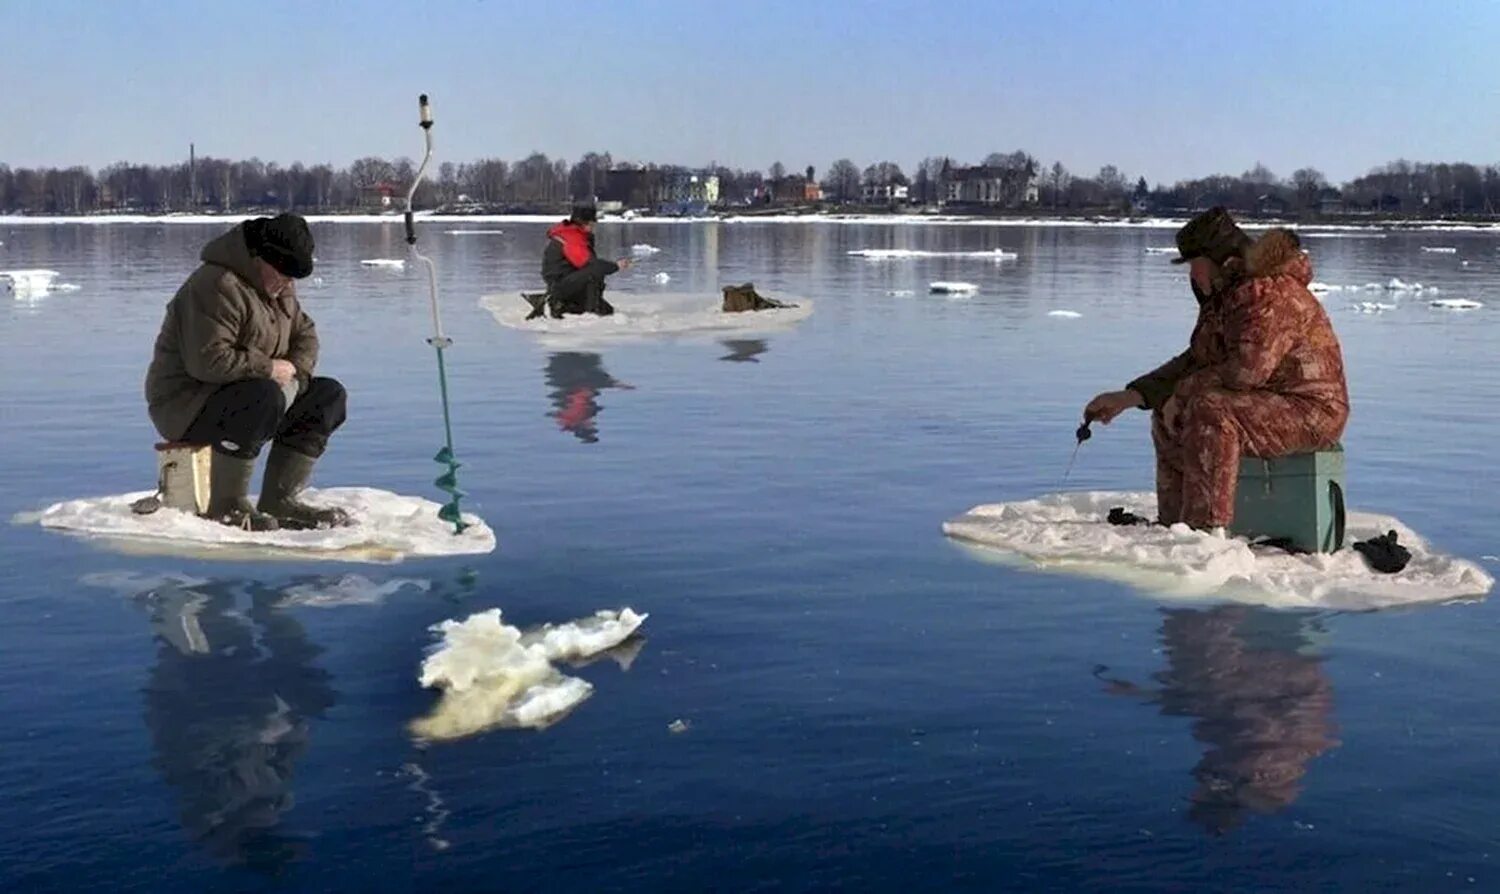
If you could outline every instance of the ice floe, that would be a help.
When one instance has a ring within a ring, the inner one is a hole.
[[[1483,303],[1472,299],[1452,298],[1446,299],[1436,299],[1431,301],[1430,305],[1435,308],[1454,310],[1470,310],[1479,309],[1484,307]]]
[[[39,512],[19,514],[15,520],[107,542],[133,552],[184,554],[209,558],[293,558],[382,563],[397,562],[409,557],[484,554],[495,550],[495,533],[478,516],[464,515],[471,527],[456,535],[452,526],[437,518],[438,504],[425,499],[364,487],[308,488],[305,499],[315,504],[346,509],[358,522],[353,526],[326,530],[254,532],[227,526],[182,511],[164,508],[148,515],[136,515],[130,504],[152,494],[148,491],[57,503]]]
[[[650,244],[642,243],[633,244],[631,248],[632,255],[639,257],[643,257],[653,255],[661,252],[660,248]]]
[[[442,690],[439,701],[430,714],[412,722],[411,733],[424,740],[444,740],[462,737],[498,727],[543,728],[561,719],[592,693],[593,687],[586,681],[560,673],[554,662],[591,658],[621,645],[635,633],[648,616],[626,608],[616,611],[601,611],[590,617],[560,625],[549,625],[527,634],[503,621],[501,609],[490,609],[459,620],[448,620],[430,628],[440,639],[422,663],[418,678],[420,686]]]
[[[1048,312],[1049,317],[1072,319],[1082,318],[1082,314],[1074,311],[1061,309]]]
[[[956,281],[938,281],[929,283],[929,291],[934,294],[970,295],[979,292],[979,285],[971,283]]]
[[[360,261],[361,265],[368,267],[397,270],[398,269],[404,269],[406,263],[405,259],[389,259],[377,258],[375,259],[364,259]]]
[[[722,312],[722,296],[687,293],[619,293],[611,291],[606,295],[617,310],[612,316],[570,315],[558,320],[547,316],[525,320],[531,309],[518,293],[485,295],[478,303],[503,326],[536,334],[545,345],[559,347],[647,338],[750,333],[768,334],[790,328],[808,318],[813,313],[813,303],[796,297],[772,293],[767,296],[797,306],[781,309],[736,313]]]
[[[1147,254],[1157,255],[1178,254],[1178,248],[1170,246],[1166,247],[1156,246],[1151,246],[1144,249]]]
[[[1395,518],[1350,511],[1346,539],[1351,543],[1394,530],[1413,557],[1403,572],[1389,575],[1371,571],[1360,554],[1348,548],[1331,555],[1294,555],[1270,548],[1253,548],[1244,540],[1197,532],[1182,526],[1112,526],[1105,520],[1110,509],[1118,506],[1148,517],[1155,516],[1155,497],[1149,493],[1096,492],[1056,494],[1032,500],[979,506],[943,525],[946,535],[979,548],[981,554],[1031,568],[1120,581],[1152,595],[1172,599],[1244,602],[1278,608],[1323,608],[1358,610],[1482,597],[1492,589],[1494,578],[1474,563],[1437,552]]]
[[[652,278],[653,282],[660,284],[666,284],[670,282],[671,278],[670,274],[664,271],[662,271],[655,274]]]
[[[1456,247],[1440,246],[1422,246],[1421,251],[1425,253],[1448,254],[1456,254],[1458,250]]]
[[[43,269],[17,269],[15,270],[0,270],[0,283],[18,300],[39,297],[46,294],[53,289],[54,282],[59,275],[58,271]]]
[[[974,251],[935,251],[904,249],[860,249],[848,251],[848,255],[875,261],[892,261],[925,258],[946,258],[987,260],[997,262],[1018,260],[1019,254],[1001,249]]]
[[[503,235],[505,231],[500,229],[457,229],[444,231],[446,235]]]
[[[1351,308],[1359,312],[1369,314],[1378,314],[1397,309],[1397,305],[1379,302],[1364,301],[1353,304]]]

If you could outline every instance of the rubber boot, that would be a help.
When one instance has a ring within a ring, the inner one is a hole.
[[[273,445],[267,463],[258,509],[274,517],[284,529],[301,530],[348,526],[353,522],[343,509],[314,507],[297,499],[310,478],[317,459],[277,443]]]
[[[242,458],[216,452],[212,456],[210,468],[210,499],[205,517],[226,525],[252,531],[275,531],[279,527],[275,518],[257,510],[248,500],[248,492],[255,465],[255,458]]]
[[[541,317],[545,313],[548,297],[548,293],[522,293],[523,298],[532,309],[525,319],[527,321]]]

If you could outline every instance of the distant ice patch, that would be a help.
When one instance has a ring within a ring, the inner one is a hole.
[[[1145,248],[1145,253],[1155,255],[1177,254],[1179,250],[1175,247],[1169,246],[1153,246]]]
[[[1416,534],[1394,518],[1354,512],[1348,515],[1347,540],[1351,543],[1394,530],[1413,556],[1405,571],[1389,576],[1368,569],[1362,556],[1348,548],[1331,555],[1294,555],[1268,548],[1252,549],[1245,540],[1198,533],[1185,527],[1111,526],[1105,519],[1111,507],[1122,507],[1151,518],[1155,513],[1155,496],[1149,493],[1098,492],[1055,494],[1032,500],[979,506],[943,525],[946,535],[983,549],[981,553],[1027,567],[1120,581],[1150,594],[1172,599],[1241,602],[1279,608],[1323,608],[1361,610],[1486,596],[1494,585],[1493,577],[1474,563],[1435,552]]]
[[[973,251],[935,251],[904,249],[860,249],[848,251],[848,255],[875,261],[892,261],[922,258],[947,258],[987,260],[997,262],[1016,260],[1020,257],[1017,253],[1000,249]]]
[[[666,284],[670,282],[671,278],[670,274],[664,271],[662,271],[655,274],[652,278],[653,282],[660,284]]]
[[[1074,311],[1061,309],[1048,312],[1048,317],[1074,319],[1081,318],[1082,314]]]
[[[418,679],[422,686],[443,691],[432,713],[411,723],[412,734],[427,740],[455,739],[498,727],[544,728],[561,719],[592,693],[593,687],[584,680],[562,674],[553,662],[587,659],[619,646],[636,633],[648,616],[627,609],[601,611],[590,617],[526,633],[503,622],[501,609],[491,609],[460,620],[447,620],[430,629],[441,638],[422,663]]]
[[[1352,309],[1368,314],[1380,314],[1386,311],[1396,309],[1398,305],[1379,302],[1363,301],[1351,305]]]
[[[404,269],[406,263],[406,259],[391,259],[378,258],[374,259],[364,259],[360,261],[361,265],[372,268],[393,269],[391,270]]]
[[[1458,250],[1456,247],[1440,246],[1422,246],[1421,251],[1425,253],[1448,254],[1456,254]]]
[[[57,271],[45,269],[19,269],[15,270],[0,270],[0,282],[18,300],[43,296],[52,290],[54,281],[60,275]]]
[[[967,295],[971,295],[979,291],[979,285],[971,283],[956,281],[937,281],[929,283],[929,291],[934,294]]]
[[[1431,301],[1430,305],[1435,308],[1464,311],[1479,309],[1484,307],[1483,303],[1472,299],[1452,298],[1447,299],[1436,299]]]
[[[570,315],[558,320],[545,316],[529,321],[525,319],[530,309],[517,293],[483,295],[479,303],[503,326],[536,334],[545,346],[570,347],[592,344],[664,337],[717,336],[727,334],[769,334],[794,327],[813,314],[813,303],[793,296],[771,293],[766,296],[797,306],[789,308],[737,313],[722,312],[722,297],[690,293],[619,293],[612,291],[605,294],[617,310],[612,316]]]
[[[660,248],[650,244],[642,243],[632,245],[631,250],[633,256],[642,257],[653,255],[661,252]]]
[[[916,294],[914,290],[906,289],[900,290],[891,290],[887,292],[887,295],[893,297],[911,297]]]
[[[505,231],[500,229],[457,229],[444,231],[446,235],[503,235]]]
[[[464,515],[472,526],[456,536],[451,525],[437,519],[438,504],[420,497],[404,496],[372,488],[342,487],[306,490],[304,495],[310,503],[345,509],[359,522],[353,526],[328,530],[253,532],[227,526],[182,511],[163,508],[149,515],[136,515],[130,504],[152,494],[148,491],[57,503],[37,513],[18,514],[15,520],[107,542],[132,552],[184,554],[203,558],[290,558],[382,563],[397,562],[409,557],[486,554],[495,550],[495,533],[477,516]]]

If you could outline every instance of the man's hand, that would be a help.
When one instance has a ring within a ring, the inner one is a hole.
[[[1108,425],[1119,415],[1129,409],[1142,407],[1144,403],[1142,396],[1134,390],[1122,390],[1124,391],[1107,392],[1099,395],[1089,402],[1084,411],[1084,417],[1086,421]]]
[[[288,384],[296,377],[297,373],[295,366],[291,362],[284,360],[278,359],[273,361],[271,374],[271,378],[280,385],[284,386]]]
[[[621,270],[628,270],[633,264],[633,260],[630,258],[621,258],[616,263]]]

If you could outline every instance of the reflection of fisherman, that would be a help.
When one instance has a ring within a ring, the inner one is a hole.
[[[596,253],[594,231],[597,220],[597,209],[591,205],[574,206],[570,217],[548,230],[546,246],[543,253],[541,273],[547,288],[547,293],[523,295],[533,308],[527,320],[540,316],[544,308],[550,311],[552,317],[560,318],[566,314],[594,314],[602,316],[613,314],[614,308],[603,297],[606,277],[631,266],[629,257],[612,262],[599,258]]]
[[[546,371],[546,379],[555,411],[552,415],[563,430],[568,431],[584,443],[597,443],[598,431],[595,419],[601,409],[598,398],[600,391],[611,388],[630,390],[632,386],[616,380],[603,369],[601,357],[593,353],[563,352],[550,355]]]
[[[294,841],[276,832],[282,814],[294,805],[291,776],[295,762],[308,747],[310,721],[335,703],[327,672],[312,665],[321,650],[309,644],[302,626],[287,613],[273,609],[274,592],[254,592],[248,612],[236,612],[234,589],[221,583],[201,586],[162,588],[149,593],[152,622],[158,636],[157,660],[145,690],[145,721],[153,741],[157,766],[168,785],[178,792],[183,825],[194,838],[223,860],[277,870],[297,856]]]
[[[768,343],[762,339],[725,339],[720,342],[730,353],[718,359],[729,362],[742,362],[759,363],[758,356],[768,351]]]
[[[1204,755],[1192,772],[1197,780],[1188,817],[1213,834],[1223,834],[1240,825],[1247,812],[1270,814],[1291,805],[1301,793],[1299,784],[1311,760],[1339,744],[1333,737],[1333,692],[1319,656],[1310,654],[1306,617],[1226,605],[1209,611],[1166,610],[1161,634],[1169,667],[1153,676],[1161,687],[1152,693],[1123,680],[1108,680],[1116,694],[1147,695],[1165,715],[1194,717],[1193,737],[1205,745]]]

